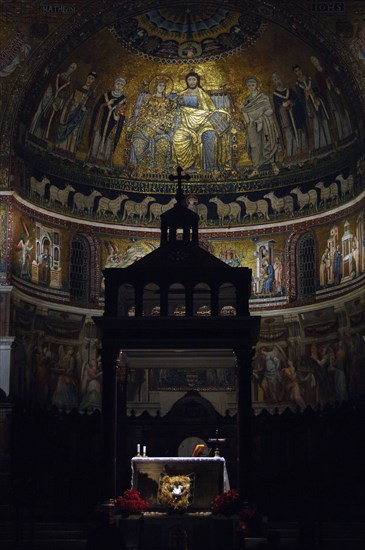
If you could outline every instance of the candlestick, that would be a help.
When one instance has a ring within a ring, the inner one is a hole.
[[[137,444],[137,456],[140,456],[140,444]]]
[[[143,456],[146,456],[146,446],[143,446]]]

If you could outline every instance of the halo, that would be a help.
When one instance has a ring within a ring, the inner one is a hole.
[[[192,71],[197,73],[199,75],[200,79],[200,86],[203,87],[207,84],[205,74],[199,71],[201,70],[193,66],[188,66],[186,72],[185,70],[184,76],[179,76],[179,81],[185,88],[186,84],[186,74],[187,74]]]
[[[159,74],[154,77],[153,77],[149,83],[148,90],[150,95],[154,95],[155,89],[157,82],[164,81],[166,84],[165,96],[167,97],[168,96],[172,93],[173,89],[173,81],[170,76],[162,74]]]
[[[202,53],[202,46],[198,43],[194,41],[190,41],[181,44],[178,49],[178,54],[180,58],[187,59],[192,59],[200,57]]]
[[[249,77],[245,78],[245,81],[244,81],[246,85],[250,82],[255,82],[258,87],[260,83],[258,78],[253,76],[247,76]]]

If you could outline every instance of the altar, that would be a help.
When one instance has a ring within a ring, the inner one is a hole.
[[[194,478],[194,487],[191,505],[189,509],[192,511],[210,511],[212,500],[220,493],[229,490],[229,481],[225,459],[220,457],[135,457],[131,460],[132,472],[132,476],[131,485],[133,489],[140,491],[142,498],[148,501],[151,510],[160,510],[163,508],[158,499],[158,495],[161,476],[166,475],[170,476],[185,475],[192,475]]]

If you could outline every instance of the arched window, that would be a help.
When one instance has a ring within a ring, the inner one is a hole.
[[[159,286],[153,283],[149,283],[144,287],[143,292],[143,310],[145,315],[149,315],[158,316],[160,315],[160,290]]]
[[[193,309],[194,315],[203,316],[207,316],[211,315],[211,290],[209,285],[205,283],[199,283],[194,286],[193,292]]]
[[[219,315],[236,315],[236,290],[235,286],[231,283],[227,282],[220,285],[219,290]]]
[[[185,287],[181,284],[175,283],[170,286],[168,292],[168,315],[181,316],[185,316]]]
[[[313,235],[309,233],[306,233],[299,239],[297,251],[297,256],[298,268],[297,272],[298,276],[297,285],[299,298],[308,298],[314,296],[316,288],[315,279],[315,245]]]
[[[126,283],[121,285],[118,291],[118,315],[125,315],[130,317],[135,316],[136,312],[135,288],[132,284]]]
[[[90,289],[90,250],[88,242],[84,237],[77,235],[72,240],[71,244],[70,267],[70,297],[72,301],[83,302],[89,301]]]

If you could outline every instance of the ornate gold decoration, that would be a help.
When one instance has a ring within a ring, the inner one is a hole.
[[[170,476],[161,473],[160,480],[158,498],[160,504],[167,507],[170,511],[183,512],[189,507],[193,498],[193,493],[195,474]]]
[[[156,88],[158,83],[163,82],[165,83],[165,86],[164,97],[167,97],[172,93],[174,85],[172,78],[170,76],[162,74],[158,74],[150,80],[148,88],[149,88],[149,93],[153,96],[156,92]]]

